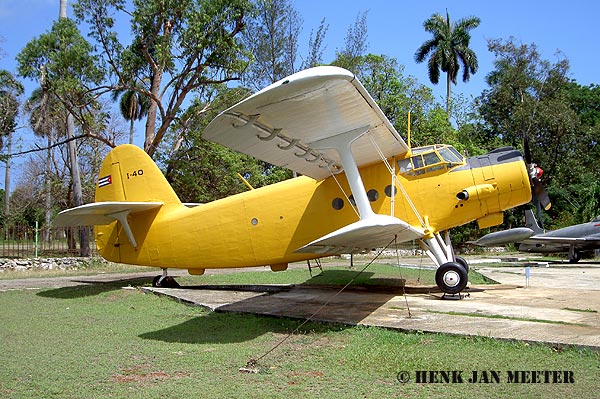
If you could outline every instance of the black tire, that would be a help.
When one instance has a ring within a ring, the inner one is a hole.
[[[455,258],[456,260],[454,261],[464,267],[467,273],[469,272],[469,267],[468,263],[463,257],[457,256]]]
[[[153,287],[168,288],[180,288],[180,286],[174,278],[170,276],[165,276],[159,275],[161,276],[156,276],[153,280],[152,285]]]
[[[456,294],[462,291],[466,287],[468,280],[468,274],[464,267],[460,264],[455,262],[449,262],[442,265],[437,269],[435,278],[437,286],[445,293],[450,294]]]

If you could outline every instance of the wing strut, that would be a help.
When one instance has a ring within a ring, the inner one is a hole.
[[[375,215],[369,202],[364,185],[361,178],[357,165],[352,154],[351,147],[352,143],[361,136],[369,131],[369,126],[365,126],[310,143],[311,147],[319,150],[332,149],[338,152],[344,170],[353,195],[358,208],[360,220],[368,219]]]

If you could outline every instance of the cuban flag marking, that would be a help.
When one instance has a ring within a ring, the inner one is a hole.
[[[111,184],[112,183],[112,179],[111,175],[109,175],[98,179],[98,187],[103,187]]]

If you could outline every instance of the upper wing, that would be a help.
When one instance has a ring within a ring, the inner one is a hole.
[[[392,238],[397,243],[418,239],[423,237],[424,231],[418,229],[395,217],[384,215],[375,215],[343,227],[312,242],[295,251],[312,253],[331,254],[351,253],[359,251],[370,250],[374,248],[383,248],[391,244],[390,239]]]
[[[339,67],[323,66],[301,71],[277,82],[258,92],[223,112],[210,123],[203,133],[203,137],[270,163],[287,168],[319,180],[342,170],[340,158],[336,151],[328,149],[315,149],[316,142],[354,131],[369,132],[359,136],[352,144],[352,153],[358,167],[379,161],[380,156],[372,141],[376,142],[385,157],[407,153],[409,148],[372,98],[352,73]]]

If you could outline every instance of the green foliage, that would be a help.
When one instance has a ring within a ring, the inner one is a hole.
[[[56,95],[65,103],[75,107],[87,105],[91,101],[88,85],[98,84],[104,79],[104,72],[97,57],[92,54],[92,46],[81,35],[75,23],[67,18],[62,18],[54,23],[50,31],[29,42],[17,56],[18,71],[21,76],[34,80],[39,79],[43,89]]]
[[[23,85],[8,71],[4,70],[0,70],[0,140],[1,140],[3,136],[13,131],[16,127],[16,121],[18,114],[20,104],[18,98],[24,91]],[[0,142],[0,150],[2,146],[2,140]]]
[[[165,175],[183,202],[207,202],[248,190],[243,181],[237,174],[240,174],[255,188],[291,177],[291,171],[270,165],[202,138],[201,133],[211,120],[222,110],[232,105],[249,93],[243,89],[232,89],[222,86],[205,101],[196,100],[181,117],[167,140],[171,145],[172,151],[159,153],[159,161],[166,167]]]
[[[73,7],[79,21],[84,21],[90,26],[90,35],[96,42],[113,80],[110,89],[133,90],[150,99],[145,134],[145,149],[151,156],[156,151],[168,129],[184,108],[184,101],[190,93],[206,91],[211,85],[236,80],[248,64],[248,54],[238,40],[238,35],[242,30],[251,7],[249,0],[185,0],[174,2],[167,2],[160,0],[134,0],[131,4],[118,0],[79,0]],[[132,41],[127,47],[121,44],[114,29],[116,10],[130,18]],[[131,12],[125,9],[133,5]]]
[[[253,18],[248,19],[242,36],[244,45],[253,55],[253,59],[244,73],[243,82],[248,87],[259,90],[279,80],[296,72],[297,64],[296,60],[298,49],[298,37],[301,29],[302,19],[289,0],[258,0]]]
[[[363,12],[358,14],[354,24],[349,27],[345,39],[345,44],[343,48],[336,51],[336,58],[331,64],[344,68],[353,72],[359,76],[363,65],[363,60],[362,58],[367,49],[367,17],[368,11]]]

